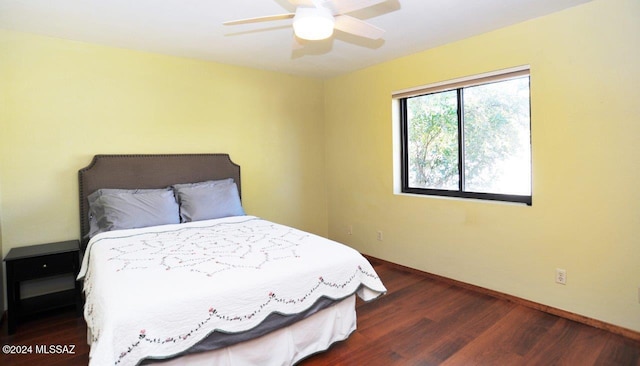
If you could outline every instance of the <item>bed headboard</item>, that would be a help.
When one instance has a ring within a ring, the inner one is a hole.
[[[228,154],[166,154],[162,155],[96,155],[88,166],[79,170],[79,191],[81,242],[83,251],[88,242],[89,222],[88,214],[89,210],[87,197],[96,190],[102,188],[138,189],[161,188],[180,183],[189,183],[228,178],[234,178],[241,195],[240,166],[232,162]]]

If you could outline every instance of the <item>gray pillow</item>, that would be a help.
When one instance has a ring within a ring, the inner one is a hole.
[[[137,228],[169,224],[176,224],[180,222],[179,209],[171,188],[164,189],[140,189],[136,190],[114,189],[101,189],[88,196],[90,220],[90,227],[89,238],[100,232],[113,230]]]
[[[237,186],[232,178],[227,179],[185,184],[177,184],[172,186],[175,192],[176,197],[180,206],[180,217],[182,222],[187,222],[227,217],[232,216],[239,216],[246,215],[242,207]]]

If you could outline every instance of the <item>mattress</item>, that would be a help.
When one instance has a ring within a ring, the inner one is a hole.
[[[135,365],[145,359],[163,359],[181,355],[202,345],[211,334],[236,335],[238,343],[246,341],[246,337],[237,335],[258,330],[252,337],[264,335],[260,325],[273,318],[291,318],[296,322],[356,293],[367,302],[387,291],[374,270],[364,257],[351,248],[318,236],[251,216],[237,216],[220,219],[138,229],[113,231],[97,235],[89,242],[78,278],[83,279],[86,298],[85,318],[92,335],[91,341],[90,364]],[[231,345],[223,341],[217,348]]]

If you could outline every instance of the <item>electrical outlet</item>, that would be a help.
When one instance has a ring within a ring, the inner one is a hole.
[[[348,225],[347,230],[347,234],[349,235],[353,235],[353,227],[352,225]]]
[[[383,232],[381,231],[377,231],[377,240],[379,241],[383,241]]]
[[[567,277],[567,273],[565,269],[556,268],[556,283],[564,285],[566,285]]]

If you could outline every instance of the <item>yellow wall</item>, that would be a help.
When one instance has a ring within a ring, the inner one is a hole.
[[[636,0],[599,0],[561,12],[372,67],[327,81],[325,87],[329,224],[329,235],[373,256],[573,312],[635,330],[640,332],[640,307],[638,291],[640,284],[640,145],[638,138],[640,134],[640,3]],[[527,64],[531,66],[533,164],[533,206],[393,195],[392,92],[412,87]],[[567,269],[567,286],[554,284],[555,268]],[[377,230],[383,231],[383,241],[376,241]],[[346,234],[348,225],[353,225],[353,235]]]
[[[77,170],[90,163],[92,156],[99,153],[180,153],[227,152],[242,168],[243,198],[247,212],[323,235],[327,233],[327,217],[324,175],[324,146],[323,105],[323,84],[318,80],[212,63],[111,48],[0,30],[0,168],[2,244],[5,254],[12,247],[79,237]]]

